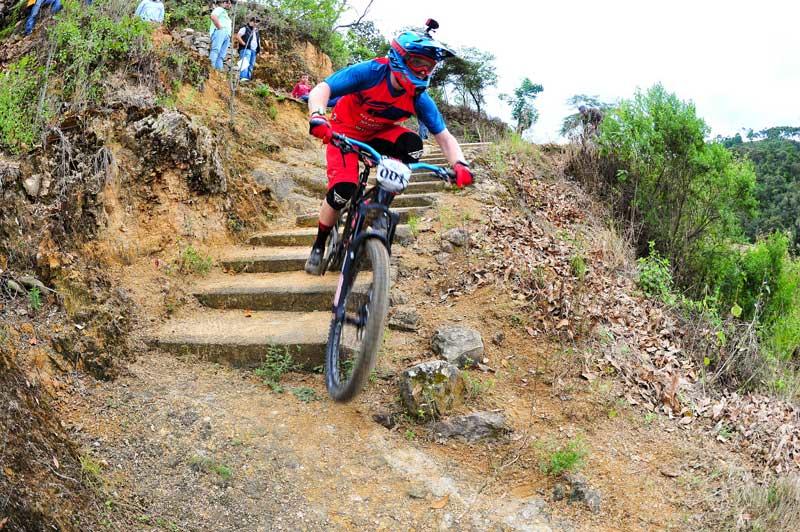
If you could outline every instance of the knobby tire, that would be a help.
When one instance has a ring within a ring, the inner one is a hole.
[[[389,305],[389,256],[385,245],[377,239],[369,238],[361,245],[362,249],[356,253],[364,253],[363,258],[356,261],[351,269],[350,278],[342,280],[340,302],[346,306],[349,298],[353,296],[353,290],[359,273],[358,266],[365,266],[365,258],[372,267],[371,296],[368,301],[368,318],[363,328],[363,338],[358,349],[352,355],[352,369],[349,375],[342,375],[340,365],[344,352],[342,344],[345,321],[334,316],[331,322],[325,359],[326,383],[330,395],[334,401],[343,403],[351,400],[360,392],[376,364],[377,354],[380,349]]]

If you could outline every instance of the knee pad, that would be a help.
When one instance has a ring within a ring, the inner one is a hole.
[[[417,163],[423,152],[423,143],[421,137],[417,134],[411,131],[407,131],[400,134],[393,142],[385,139],[377,138],[369,142],[379,153],[401,160],[404,164]]]
[[[352,197],[357,187],[356,183],[342,182],[334,184],[328,191],[326,195],[326,202],[335,210],[339,211],[345,207],[345,206]]]

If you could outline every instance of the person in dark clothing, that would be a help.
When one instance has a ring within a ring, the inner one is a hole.
[[[251,17],[247,25],[243,26],[237,33],[235,37],[238,44],[239,55],[239,59],[240,82],[245,82],[251,80],[257,55],[260,51],[260,42],[259,31],[257,26],[261,21],[256,17]]]
[[[588,108],[582,104],[578,109],[580,114],[582,123],[586,134],[596,134],[603,117],[603,112],[596,108]]]

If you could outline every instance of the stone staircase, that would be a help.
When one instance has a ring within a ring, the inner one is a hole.
[[[308,251],[316,235],[317,213],[297,216],[296,226],[252,235],[246,245],[224,251],[218,259],[220,270],[198,281],[192,289],[192,294],[203,307],[199,310],[171,320],[150,333],[150,344],[177,354],[191,354],[206,360],[226,363],[237,366],[254,366],[260,364],[269,348],[286,347],[298,363],[310,368],[322,364],[327,340],[331,304],[338,280],[338,272],[332,272],[320,277],[308,276],[303,270]],[[428,172],[415,172],[406,194],[399,196],[392,205],[401,216],[396,241],[401,244],[412,237],[407,221],[412,216],[421,216],[437,203],[437,195],[446,185]],[[432,164],[446,164],[437,147],[421,159]],[[463,147],[471,151],[482,148],[485,144],[468,144]]]

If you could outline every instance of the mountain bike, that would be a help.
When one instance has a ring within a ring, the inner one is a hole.
[[[426,163],[414,163],[407,165],[398,160],[382,156],[368,144],[335,133],[330,143],[345,153],[356,153],[364,167],[359,176],[359,185],[348,206],[332,231],[323,261],[325,270],[341,270],[334,298],[325,361],[326,385],[330,395],[337,402],[349,402],[360,392],[375,366],[383,334],[389,303],[391,248],[400,216],[390,210],[393,198],[407,189],[413,170],[427,170],[449,183],[456,176],[451,170]],[[367,187],[372,167],[376,169],[376,186]]]

